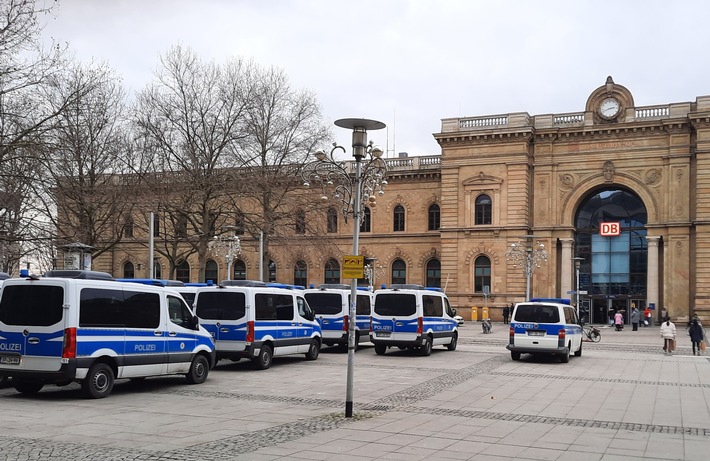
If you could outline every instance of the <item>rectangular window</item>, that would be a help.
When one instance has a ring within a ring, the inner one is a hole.
[[[423,307],[423,312],[424,316],[439,317],[443,317],[443,298],[438,296],[422,295]]]
[[[278,295],[270,294],[255,294],[255,314],[256,320],[293,320],[294,316],[294,308],[293,297],[290,295]]]
[[[340,294],[334,293],[323,292],[321,293],[308,293],[304,295],[308,303],[317,315],[336,315],[342,313],[342,298]]]
[[[91,288],[83,288],[80,294],[79,326],[126,328],[158,328],[160,324],[160,296],[156,293],[146,293],[134,291]]]
[[[199,317],[204,319],[219,320],[235,320],[243,318],[246,314],[246,298],[244,293],[238,292],[232,292],[225,290],[217,292],[201,292],[197,298],[196,312]]]
[[[369,296],[357,296],[356,315],[365,315],[370,316],[372,312],[371,299]]]
[[[416,314],[416,298],[414,294],[388,293],[376,296],[375,301],[374,312],[379,315],[386,316],[411,316]]]
[[[10,325],[45,326],[54,325],[62,321],[64,311],[63,307],[64,301],[64,289],[60,286],[26,285],[9,285],[4,288],[0,302],[0,322]]]

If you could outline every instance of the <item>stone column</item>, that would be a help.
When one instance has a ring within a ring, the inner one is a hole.
[[[660,237],[656,236],[646,236],[647,244],[647,297],[646,301],[649,306],[652,302],[655,306],[655,311],[653,311],[653,319],[658,320],[661,307],[659,303],[659,245]]]
[[[573,290],[573,265],[572,256],[573,258],[572,248],[574,240],[571,238],[560,238],[561,245],[560,268],[560,297],[564,298],[568,296],[573,300],[577,299],[572,296],[566,293]]]

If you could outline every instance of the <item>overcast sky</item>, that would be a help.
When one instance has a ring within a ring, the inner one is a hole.
[[[339,118],[364,117],[384,122],[388,129],[370,132],[369,138],[395,156],[399,151],[419,156],[441,154],[432,134],[440,131],[442,118],[526,112],[532,115],[583,111],[589,94],[604,83],[608,75],[631,91],[637,106],[690,101],[710,93],[710,33],[708,29],[710,2],[703,0],[564,0],[560,1],[486,0],[60,0],[54,16],[48,17],[43,36],[69,45],[80,61],[104,61],[122,75],[128,92],[138,92],[152,79],[160,56],[176,43],[193,49],[205,59],[223,63],[229,55],[250,58],[261,65],[283,67],[293,86],[315,91],[328,124]],[[334,141],[350,146],[350,131],[333,126]]]

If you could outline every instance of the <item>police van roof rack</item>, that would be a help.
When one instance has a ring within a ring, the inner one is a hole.
[[[531,297],[530,302],[540,302],[557,303],[562,304],[571,305],[571,300],[567,298],[532,298]]]
[[[327,289],[351,289],[351,286],[347,284],[321,284],[317,287],[322,290]]]
[[[405,289],[424,290],[425,288],[426,287],[416,284],[391,284],[389,288],[392,289]]]
[[[279,288],[291,290],[304,290],[305,288],[304,286],[300,285],[287,284],[275,282],[269,282],[265,284],[268,287],[275,288]]]
[[[185,286],[184,282],[177,280],[151,279],[131,278],[120,278],[115,281],[123,282],[127,282],[138,283],[147,285],[167,287],[175,287],[173,286],[181,287]]]
[[[222,280],[219,285],[223,287],[228,286],[233,286],[254,287],[267,287],[266,283],[262,281],[252,280]]]
[[[116,280],[109,273],[97,271],[85,270],[51,270],[44,273],[43,277],[58,278],[71,278],[76,279],[99,280]]]

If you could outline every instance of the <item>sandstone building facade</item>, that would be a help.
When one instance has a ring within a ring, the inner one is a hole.
[[[562,114],[532,115],[521,113],[443,119],[440,132],[433,134],[442,149],[439,156],[389,158],[387,191],[368,212],[360,236],[360,253],[373,260],[374,284],[400,282],[442,286],[461,314],[470,318],[470,306],[489,307],[491,318],[500,319],[502,306],[525,299],[529,284],[522,268],[506,256],[514,243],[531,250],[543,244],[549,257],[531,272],[529,292],[536,297],[577,297],[584,314],[596,323],[606,321],[609,310],[653,307],[656,320],[664,310],[677,320],[696,312],[710,322],[710,199],[710,96],[697,97],[695,101],[636,107],[631,91],[609,79],[590,94],[583,110]],[[270,247],[270,277],[284,283],[349,282],[340,277],[340,260],[352,247],[352,222],[331,216],[328,226],[329,245],[306,245],[296,230],[289,244]],[[134,277],[145,277],[145,240],[125,243],[94,261],[94,267],[123,277],[129,268]],[[258,278],[258,243],[244,236],[232,278]],[[206,278],[225,279],[226,267],[223,260],[209,260]],[[196,281],[195,261],[187,260],[178,275],[185,280]],[[615,235],[602,235],[602,228],[620,231]]]

